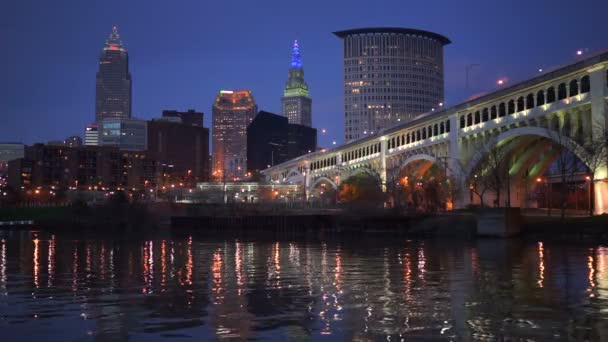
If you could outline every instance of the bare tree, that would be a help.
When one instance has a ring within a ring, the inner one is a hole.
[[[589,170],[590,174],[589,196],[589,200],[591,203],[591,193],[594,182],[594,176],[597,170],[605,166],[608,166],[608,129],[604,129],[598,123],[594,123],[594,130],[602,133],[584,140],[583,143],[576,146],[575,154],[580,157],[582,161]],[[593,209],[591,205],[589,205],[589,216],[593,216]]]
[[[568,125],[558,130],[548,130],[548,133],[555,143],[551,147],[556,149],[557,155],[555,162],[554,174],[559,177],[561,184],[559,189],[560,215],[561,219],[564,219],[567,205],[567,199],[571,185],[575,183],[576,175],[585,171],[585,164],[577,157],[577,146],[567,134],[569,130]]]
[[[494,191],[495,196],[494,206],[500,206],[502,193],[503,189],[507,188],[507,197],[505,201],[506,206],[510,208],[510,183],[509,170],[511,163],[510,142],[503,143],[502,145],[494,146],[493,141],[484,140],[480,139],[475,146],[477,165],[473,170],[469,180],[470,188],[480,199],[481,204],[483,207],[483,196],[488,191]]]

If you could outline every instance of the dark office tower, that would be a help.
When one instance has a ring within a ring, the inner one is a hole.
[[[254,119],[247,129],[247,171],[253,173],[297,157],[307,153],[315,151],[317,140],[316,129],[302,125],[288,123],[288,119],[283,116],[263,111],[260,111]]]
[[[121,40],[116,26],[114,26],[110,35],[106,41],[99,59],[99,70],[96,77],[96,121],[109,118],[121,118],[125,119],[131,117],[131,108],[132,102],[131,97],[132,81],[128,66],[128,54]]]
[[[175,110],[164,110],[162,113],[162,117],[170,121],[180,122],[186,125],[194,126],[198,126],[203,127],[203,119],[204,113],[200,112],[197,112],[193,109],[189,109],[188,111],[182,112]]]
[[[263,111],[260,111],[247,128],[247,171],[253,173],[258,172],[276,164],[286,161],[288,157],[288,134],[289,126],[287,117]]]
[[[288,118],[290,124],[298,124],[308,126],[312,126],[312,116],[311,111],[312,101],[309,94],[308,86],[304,80],[304,71],[302,67],[301,57],[297,40],[293,43],[291,65],[289,71],[289,75],[286,83],[282,99],[282,114]]]
[[[316,151],[317,141],[317,130],[314,128],[302,125],[293,124],[289,124],[288,133],[288,160],[293,159],[305,154]]]
[[[343,42],[344,98],[345,117],[344,138],[346,142],[355,140],[389,127],[411,120],[416,116],[442,106],[444,98],[443,61],[443,46],[450,43],[449,39],[436,33],[414,29],[381,27],[356,29],[334,32]]]

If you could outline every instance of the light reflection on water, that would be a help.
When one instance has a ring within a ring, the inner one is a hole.
[[[488,240],[472,242],[393,241],[274,241],[204,240],[191,237],[140,241],[84,238],[75,239],[40,233],[2,233],[0,237],[0,329],[4,340],[70,340],[79,339],[112,340],[151,340],[191,336],[203,339],[274,339],[363,340],[424,338],[454,340],[547,339],[588,340],[606,339],[608,334],[608,248],[598,245]]]

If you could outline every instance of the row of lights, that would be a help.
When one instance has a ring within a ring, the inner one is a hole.
[[[505,78],[501,78],[496,81],[498,86],[502,86],[506,84],[507,83],[507,79]],[[579,57],[583,55],[585,53],[583,49],[578,49],[576,52],[576,56]],[[545,70],[543,68],[539,68],[537,72],[541,73]]]

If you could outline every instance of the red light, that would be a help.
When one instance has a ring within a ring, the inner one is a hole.
[[[109,45],[108,49],[111,50],[119,50],[119,47],[114,45]]]

